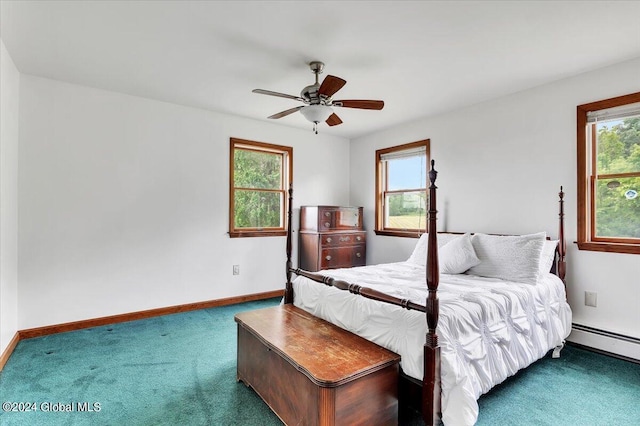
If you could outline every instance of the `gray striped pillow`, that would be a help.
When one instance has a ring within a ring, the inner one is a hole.
[[[472,244],[476,254],[480,260],[479,264],[469,269],[468,274],[530,284],[536,284],[539,274],[541,252],[546,238],[546,233],[540,233],[517,236],[498,236],[482,234],[475,234],[472,239]]]

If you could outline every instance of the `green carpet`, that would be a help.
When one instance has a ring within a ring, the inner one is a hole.
[[[281,425],[280,421],[251,389],[236,381],[236,325],[232,317],[238,312],[276,305],[280,299],[270,299],[76,331],[21,341],[0,375],[0,403],[27,403],[16,408],[37,408],[28,412],[0,412],[0,425]],[[640,425],[640,366],[568,346],[560,359],[545,358],[502,384],[480,399],[479,425]],[[418,418],[410,413],[403,417],[403,424],[419,424]],[[60,411],[71,408],[72,412]]]
[[[281,425],[280,421],[251,389],[236,381],[236,324],[232,318],[238,312],[276,305],[280,299],[267,300],[189,312],[53,335],[21,341],[0,375],[0,401],[5,402],[35,402],[39,412],[0,412],[0,425],[274,425]],[[96,402],[100,404],[100,412],[44,412],[39,409],[42,403],[59,403]]]
[[[586,426],[635,426],[640,425],[640,365],[595,353],[569,345],[564,348],[559,359],[553,359],[549,356],[535,363],[493,389],[479,400],[480,412],[477,425],[526,425],[549,426],[565,425]]]

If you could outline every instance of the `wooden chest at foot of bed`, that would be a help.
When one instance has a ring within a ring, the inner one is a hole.
[[[238,327],[238,363],[237,378],[255,390],[286,425],[395,425],[398,419],[398,377],[400,356],[390,351],[314,316],[303,310],[288,304],[275,307],[240,313],[235,316]]]

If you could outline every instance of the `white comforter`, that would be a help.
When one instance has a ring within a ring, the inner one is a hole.
[[[497,384],[544,356],[551,349],[561,344],[570,332],[571,311],[565,300],[564,284],[556,275],[547,274],[535,285],[517,283],[468,275],[441,275],[438,296],[440,303],[440,313],[437,331],[441,348],[442,415],[445,425],[474,425],[478,415],[477,399]],[[408,375],[422,381],[423,375],[423,349],[426,331],[425,314],[370,300],[298,276],[293,283],[295,305],[315,315],[400,354],[402,370]],[[425,269],[412,263],[402,262],[354,268],[322,271],[322,274],[371,288],[424,305],[426,298]]]

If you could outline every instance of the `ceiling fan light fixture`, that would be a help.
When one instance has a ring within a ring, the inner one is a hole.
[[[334,113],[331,107],[324,105],[310,105],[303,107],[300,111],[308,121],[317,124],[325,121]]]
[[[283,93],[260,89],[253,89],[254,93],[296,100],[304,103],[305,105],[292,108],[279,112],[268,117],[270,119],[279,119],[290,115],[298,111],[309,121],[313,123],[313,130],[317,135],[317,128],[320,123],[324,122],[331,127],[339,125],[343,123],[340,117],[333,112],[333,107],[341,107],[359,109],[381,110],[384,106],[384,102],[380,100],[363,100],[359,99],[334,101],[332,96],[346,84],[346,80],[329,74],[320,84],[318,76],[323,71],[324,63],[317,61],[313,61],[309,63],[311,71],[315,74],[315,83],[307,86],[300,92],[300,96],[295,96]]]

